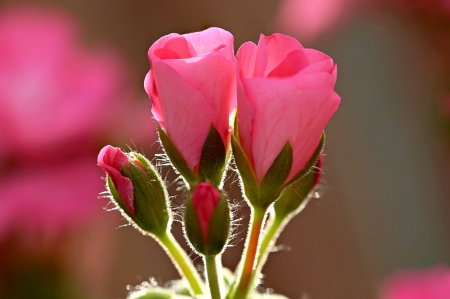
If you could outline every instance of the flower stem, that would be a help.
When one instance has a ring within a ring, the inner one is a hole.
[[[167,251],[170,258],[177,269],[180,275],[187,280],[190,286],[192,292],[196,295],[203,294],[203,290],[204,288],[203,283],[198,273],[189,258],[170,232],[155,237],[160,241]]]
[[[258,252],[257,260],[255,270],[252,275],[251,282],[251,287],[255,286],[255,283],[261,272],[264,265],[267,260],[269,253],[271,253],[272,249],[275,244],[277,239],[280,234],[286,223],[285,218],[279,217],[273,214],[273,217],[267,225],[267,229],[264,234],[262,238],[261,245]]]
[[[248,293],[251,291],[251,280],[254,269],[256,257],[258,250],[259,241],[261,233],[262,226],[264,221],[267,209],[263,209],[258,207],[253,207],[252,210],[251,222],[251,226],[250,231],[245,250],[243,263],[240,268],[240,272],[237,277],[237,281],[238,285],[231,290],[228,298],[238,299],[242,299],[247,298]]]
[[[221,299],[220,287],[219,278],[217,267],[217,257],[220,257],[220,255],[206,255],[208,256],[204,256],[204,260],[206,268],[207,275],[209,288],[211,296],[211,299]]]

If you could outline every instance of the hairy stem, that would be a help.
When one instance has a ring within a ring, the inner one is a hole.
[[[228,298],[238,299],[242,299],[246,298],[248,294],[251,290],[251,280],[254,269],[255,263],[257,256],[258,249],[261,232],[267,209],[263,209],[256,207],[252,207],[252,214],[250,224],[250,231],[248,236],[244,254],[243,257],[243,261],[238,274],[236,280],[237,285],[235,284],[229,293]]]
[[[217,258],[221,256],[219,255],[207,255],[209,256],[204,256],[204,260],[206,269],[209,288],[211,296],[211,299],[221,299],[220,285],[219,280],[219,275],[217,267]]]
[[[156,237],[162,244],[165,248],[167,252],[173,263],[177,269],[180,275],[187,280],[190,286],[192,292],[196,295],[203,294],[204,292],[204,285],[198,273],[187,255],[173,236],[170,232],[167,233]]]

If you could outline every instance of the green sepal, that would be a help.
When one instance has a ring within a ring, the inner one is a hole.
[[[135,292],[130,293],[127,298],[128,299],[183,299],[192,298],[190,297],[181,295],[173,293],[172,291],[159,287],[150,287],[150,288],[139,290]]]
[[[167,193],[161,180],[155,171],[148,173],[131,161],[129,161],[129,171],[123,166],[122,173],[131,179],[133,185],[134,199],[133,204],[138,222],[139,227],[145,231],[157,235],[165,233],[170,220],[170,212]],[[140,164],[147,168],[150,163]],[[145,159],[142,155],[139,159]]]
[[[293,149],[288,140],[285,145],[276,158],[270,167],[266,174],[261,183],[260,192],[260,196],[257,204],[261,207],[266,208],[277,199],[284,186],[284,184],[291,170],[293,161]]]
[[[173,166],[191,187],[196,184],[198,180],[197,176],[189,167],[186,161],[170,138],[162,127],[158,124],[158,131],[160,139],[165,151]]]
[[[231,137],[231,141],[234,159],[240,175],[243,184],[245,195],[247,199],[252,205],[257,203],[259,198],[259,185],[257,179],[250,162],[247,157],[239,143],[234,135]]]
[[[287,187],[285,189],[279,198],[275,201],[274,206],[275,218],[283,219],[289,216],[293,216],[297,214],[302,208],[303,204],[308,197],[309,194],[313,188],[316,174],[315,172],[311,170],[305,175]]]
[[[203,254],[208,255],[217,255],[223,251],[228,241],[230,232],[230,212],[228,203],[224,195],[222,195],[218,204],[217,205],[211,218],[211,221],[209,226],[207,242],[207,251]]]
[[[186,203],[184,219],[184,229],[188,240],[193,248],[199,253],[205,255],[217,255],[224,249],[229,237],[230,225],[230,211],[226,198],[222,195],[219,202],[214,210],[208,230],[208,235],[206,239],[204,239],[193,203],[192,199],[190,196]]]
[[[111,177],[108,174],[107,176],[107,183],[108,189],[114,201],[118,206],[123,215],[131,219],[134,217],[125,205],[123,200],[119,194],[112,181]]]
[[[301,178],[308,173],[317,162],[323,150],[325,142],[325,132],[323,131],[318,145],[315,151],[310,159],[303,169],[293,177],[290,181],[285,184],[285,186],[288,186],[293,183],[300,178]]]
[[[186,202],[185,208],[184,219],[184,226],[183,226],[187,239],[192,247],[199,253],[206,252],[206,245],[202,235],[202,233],[196,213],[195,208],[194,210],[193,202],[190,196],[189,196]]]
[[[222,137],[212,123],[211,127],[202,149],[201,158],[199,168],[199,175],[201,180],[210,182],[216,186],[220,186],[223,178],[227,160],[227,154],[225,146],[223,142]]]

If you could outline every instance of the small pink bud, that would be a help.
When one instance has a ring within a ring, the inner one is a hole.
[[[192,200],[194,208],[196,212],[201,230],[204,240],[206,240],[208,235],[208,230],[213,213],[220,200],[220,193],[214,186],[209,183],[200,183],[193,192],[192,196]]]
[[[133,187],[131,179],[121,174],[122,166],[128,167],[128,162],[130,158],[119,149],[111,146],[107,145],[100,151],[97,162],[100,167],[110,176],[114,185],[122,199],[129,212],[135,215],[135,210],[133,205],[134,197]]]

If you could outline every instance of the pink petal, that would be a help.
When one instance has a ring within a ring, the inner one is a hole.
[[[309,160],[314,152],[319,142],[321,134],[326,124],[336,110],[340,100],[339,96],[331,89],[299,89],[290,80],[270,79],[257,79],[247,79],[243,81],[248,97],[259,100],[254,102],[256,115],[253,121],[252,146],[254,165],[258,180],[262,179],[285,144],[289,140],[293,148],[294,154],[294,160],[292,169],[288,179],[292,178],[295,174],[301,170]]]
[[[307,66],[309,61],[304,50],[295,50],[289,53],[288,53],[284,60],[269,73],[266,77],[286,77],[293,76],[301,70]]]
[[[255,70],[255,64],[257,52],[257,46],[252,42],[245,42],[239,49],[236,56],[237,63],[237,67],[238,75],[241,79],[253,77]]]
[[[123,166],[127,167],[129,158],[121,151],[117,148],[108,145],[103,148],[100,152],[97,161],[98,165],[110,176],[116,189],[124,202],[125,205],[132,214],[135,214],[135,211],[133,203],[134,201],[134,191],[132,183],[130,179],[126,177],[121,174],[121,170]]]
[[[304,50],[303,46],[295,39],[291,37],[281,34],[274,34],[270,36],[261,35],[258,44],[258,50],[255,65],[255,77],[262,76],[266,76],[282,62],[290,52],[297,50]]]
[[[230,107],[236,107],[236,80],[235,61],[230,61],[224,58],[217,53],[211,53],[211,55],[206,56],[192,63],[188,60],[175,60],[165,61],[165,63],[176,71],[180,77],[182,77],[186,83],[203,95],[208,102],[210,107],[212,107],[216,116],[212,122],[221,135],[225,143],[228,139],[229,129]]]
[[[208,235],[208,231],[212,216],[216,207],[220,200],[220,194],[218,190],[212,185],[208,183],[200,183],[193,192],[192,196],[192,200],[194,208],[196,212],[202,233],[204,239],[206,240]]]
[[[188,164],[193,170],[199,162],[203,145],[210,128],[211,124],[215,122],[217,116],[214,109],[201,93],[183,79],[178,72],[169,66],[163,61],[155,59],[153,63],[153,75],[155,79],[162,110],[164,117],[165,129],[169,136],[180,151]]]
[[[174,33],[162,37],[159,39],[149,48],[148,56],[151,63],[155,58],[164,59],[172,59],[187,58],[195,56],[195,51],[192,47],[183,36]]]
[[[153,76],[153,73],[151,69],[147,74],[144,81],[144,86],[146,91],[150,97],[152,104],[152,113],[157,122],[164,128],[165,128],[164,117],[163,117],[161,105],[156,86]]]
[[[233,46],[234,38],[232,34],[227,31],[220,28],[212,27],[205,30],[199,32],[191,33],[183,35],[190,44],[194,48],[196,55],[199,55],[215,51],[221,48],[226,48],[227,50],[225,55],[229,60],[233,60],[233,56],[234,50]]]

